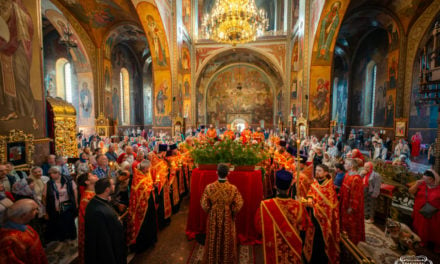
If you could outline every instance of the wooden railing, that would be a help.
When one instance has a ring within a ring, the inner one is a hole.
[[[342,264],[346,263],[355,264],[375,264],[375,261],[365,255],[357,246],[352,243],[348,237],[347,233],[344,231],[341,235],[340,250],[341,248],[340,259],[340,263]]]

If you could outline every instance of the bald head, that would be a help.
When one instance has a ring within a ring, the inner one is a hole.
[[[23,199],[16,201],[12,206],[8,208],[7,215],[7,220],[18,224],[27,224],[33,219],[34,219],[38,212],[38,205],[34,200],[30,199]]]

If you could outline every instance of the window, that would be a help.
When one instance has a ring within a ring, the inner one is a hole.
[[[376,85],[376,78],[377,66],[374,61],[372,61],[367,65],[366,72],[366,83],[364,96],[365,100],[364,111],[364,124],[367,125],[372,126],[374,125],[375,103],[375,99],[376,93],[375,95]]]
[[[120,100],[121,124],[124,125],[128,125],[130,122],[130,95],[129,78],[129,74],[127,69],[126,68],[122,68],[120,72]]]
[[[73,101],[73,97],[72,76],[72,69],[71,64],[67,59],[63,58],[59,58],[56,62],[56,92],[55,96],[63,99],[70,103],[74,102]]]

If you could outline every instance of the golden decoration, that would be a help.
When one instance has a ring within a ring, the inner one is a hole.
[[[102,112],[101,112],[98,117],[95,121],[95,125],[96,131],[97,131],[99,136],[109,137],[110,135],[110,128],[114,128],[110,126],[110,122],[108,118],[106,118]]]
[[[76,137],[77,130],[76,117],[76,111],[73,105],[59,98],[48,97],[47,100],[51,108],[47,110],[53,114],[54,126],[54,134],[55,154],[58,155],[68,157],[78,157],[78,149]]]
[[[27,163],[20,165],[14,167],[17,169],[26,169],[30,168],[33,164],[33,154],[35,150],[34,141],[34,136],[31,134],[26,134],[21,130],[12,130],[9,132],[9,136],[0,136],[0,162],[3,163],[8,162],[8,144],[13,143],[18,143],[23,142],[25,145],[25,155],[26,153],[25,162]]]

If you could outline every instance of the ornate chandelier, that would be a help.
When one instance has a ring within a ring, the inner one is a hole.
[[[264,31],[268,28],[268,20],[266,12],[263,8],[258,10],[254,0],[216,0],[215,4],[210,13],[205,15],[202,25],[207,38],[212,39],[218,42],[232,44],[234,46],[239,43],[245,43],[253,41],[259,36],[263,35]]]

